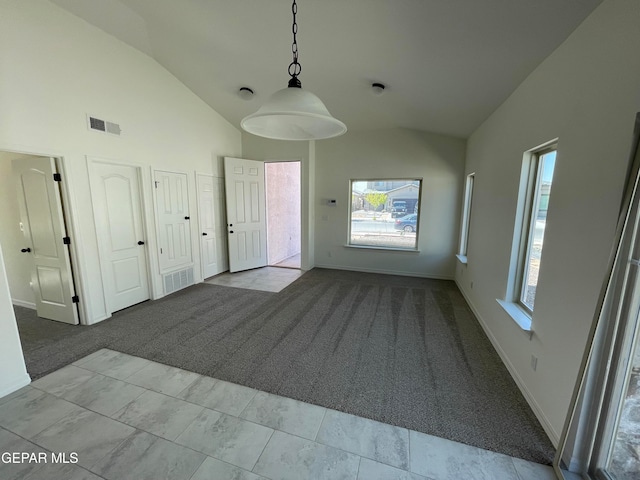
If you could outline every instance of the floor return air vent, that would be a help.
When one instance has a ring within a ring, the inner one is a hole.
[[[165,294],[169,294],[194,284],[194,281],[193,266],[174,272],[163,275],[164,289]]]

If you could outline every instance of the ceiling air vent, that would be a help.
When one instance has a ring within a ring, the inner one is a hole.
[[[118,136],[122,135],[121,134],[121,129],[119,125],[115,123],[111,122],[88,115],[88,126],[90,130],[106,133]]]

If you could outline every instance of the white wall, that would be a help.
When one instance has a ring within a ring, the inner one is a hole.
[[[222,156],[238,156],[242,150],[240,132],[209,107],[154,60],[45,0],[8,0],[0,4],[0,150],[5,150],[63,157],[75,222],[72,231],[79,249],[81,277],[85,288],[80,291],[81,303],[90,323],[103,319],[110,313],[105,309],[87,166],[87,156],[110,159],[142,166],[153,293],[157,297],[163,293],[156,249],[151,183],[152,168],[188,172],[189,178],[191,213],[196,219],[195,172],[222,175]],[[122,135],[120,138],[87,130],[87,113],[121,124]],[[200,265],[197,223],[192,221],[196,281],[200,280]]]
[[[14,304],[35,308],[35,297],[30,285],[31,277],[29,257],[19,251],[26,246],[24,236],[19,227],[20,221],[20,215],[17,198],[17,190],[13,181],[12,168],[12,159],[30,158],[29,156],[9,153],[0,151],[0,226],[0,244],[3,248],[6,271],[12,300]]]
[[[640,109],[640,3],[636,0],[606,0],[565,42],[531,74],[510,97],[468,140],[466,173],[476,172],[468,254],[468,266],[457,265],[456,279],[552,439],[556,441],[563,426],[610,250],[625,177],[635,113]],[[558,154],[550,200],[533,322],[534,334],[530,340],[495,301],[505,296],[521,164],[524,151],[558,137]],[[536,372],[529,367],[532,353],[539,358]]]
[[[26,370],[24,360],[8,286],[2,251],[0,247],[0,332],[3,332],[0,336],[0,398],[30,383],[30,378]]]
[[[316,142],[316,192],[315,203],[316,219],[315,258],[317,266],[438,278],[453,278],[455,269],[454,257],[457,241],[464,167],[465,141],[458,138],[399,128],[397,129],[362,132],[348,132],[344,136]],[[416,178],[423,177],[420,211],[419,253],[361,249],[345,247],[348,239],[349,183],[351,179],[397,178]],[[337,199],[337,206],[331,207],[326,205],[326,199]]]

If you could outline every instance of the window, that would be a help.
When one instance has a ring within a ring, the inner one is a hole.
[[[458,257],[462,263],[466,263],[467,251],[469,235],[469,227],[471,214],[473,190],[475,175],[475,173],[472,173],[467,176],[465,190],[461,230],[459,250]]]
[[[370,179],[366,180],[350,180],[350,193],[351,201],[348,244],[351,246],[408,250],[417,250],[417,240],[419,228],[419,210],[421,190],[421,179]]]
[[[523,232],[523,237],[526,241],[523,246],[518,268],[519,301],[524,308],[531,313],[534,307],[540,261],[541,259],[548,206],[556,157],[555,147],[534,153],[531,163],[529,189],[527,193],[527,202],[525,206],[525,220]]]
[[[509,277],[505,300],[496,300],[523,330],[530,331],[538,281],[538,274],[542,253],[547,214],[557,151],[555,143],[526,153],[522,168],[518,203]]]

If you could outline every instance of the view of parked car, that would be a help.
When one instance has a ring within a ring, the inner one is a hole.
[[[401,230],[407,232],[415,232],[417,223],[417,214],[409,214],[395,220],[394,227],[397,230]]]
[[[394,201],[391,210],[392,218],[397,218],[405,216],[407,213],[407,205],[405,201]]]

